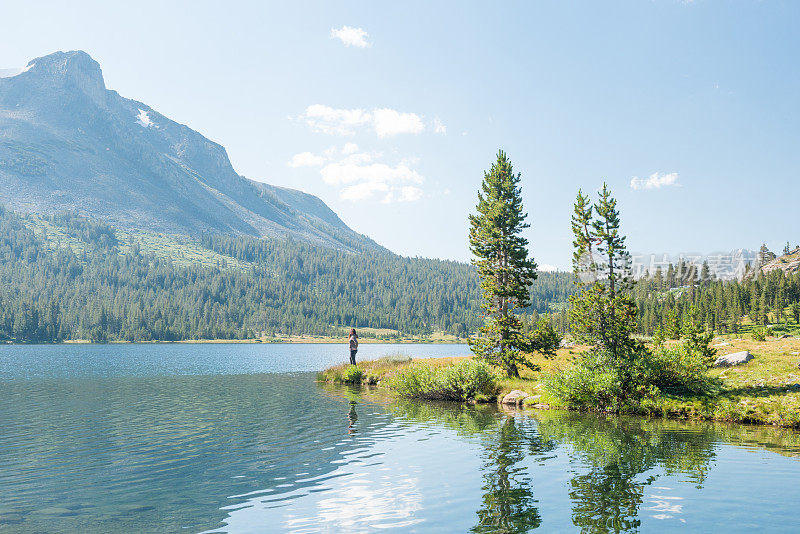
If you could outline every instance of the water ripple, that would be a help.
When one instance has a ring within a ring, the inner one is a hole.
[[[731,533],[755,528],[780,532],[793,524],[800,495],[800,433],[766,428],[606,417],[558,412],[503,412],[494,407],[396,401],[376,391],[318,386],[312,373],[181,376],[59,376],[0,380],[0,532],[317,532],[321,531],[474,532],[524,531],[539,528],[549,531],[709,530],[723,524]]]

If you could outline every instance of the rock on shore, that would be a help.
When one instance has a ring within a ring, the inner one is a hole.
[[[521,405],[526,397],[530,395],[520,390],[514,390],[502,397],[501,403],[504,404]]]
[[[714,363],[714,367],[726,367],[744,364],[754,358],[747,350],[739,352],[721,356],[716,359]]]

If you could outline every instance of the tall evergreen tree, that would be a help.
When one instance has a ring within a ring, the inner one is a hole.
[[[630,256],[625,245],[625,238],[620,232],[620,220],[616,199],[611,196],[611,192],[605,182],[599,194],[598,202],[594,205],[597,217],[593,222],[594,234],[598,242],[597,250],[602,257],[599,267],[608,283],[609,295],[612,299],[616,296],[618,290],[627,288],[631,281],[629,270],[630,266]]]
[[[521,320],[513,313],[516,308],[527,306],[529,301],[529,288],[536,276],[536,263],[528,257],[528,241],[519,234],[530,225],[524,221],[528,215],[523,212],[520,183],[521,174],[515,174],[511,162],[501,149],[489,172],[485,172],[476,208],[477,213],[469,217],[470,224],[469,243],[480,278],[483,297],[482,306],[486,313],[485,323],[477,338],[470,340],[470,346],[475,354],[502,368],[510,376],[519,376],[519,365],[531,366],[523,352],[531,350],[530,342],[522,332]]]
[[[598,260],[592,264],[599,272],[599,279],[580,294],[571,297],[569,313],[573,336],[578,340],[598,346],[608,351],[612,365],[621,365],[623,359],[635,356],[636,345],[631,337],[637,326],[636,319],[638,310],[632,298],[627,293],[630,282],[629,272],[630,256],[625,247],[625,238],[620,232],[620,220],[616,202],[605,182],[594,210],[597,216],[591,219],[587,234],[575,223],[576,216],[586,214],[586,199],[579,191],[574,208],[573,225],[576,251],[579,255],[584,242],[597,244]],[[580,265],[576,265],[576,275],[580,276]]]
[[[574,250],[573,255],[573,269],[576,275],[580,277],[587,272],[594,272],[595,266],[592,247],[593,247],[592,220],[593,208],[588,195],[583,195],[582,190],[579,189],[574,206],[573,214],[571,220],[572,229],[574,238],[573,243]]]
[[[768,263],[776,258],[776,255],[767,248],[766,244],[762,244],[759,251],[758,256],[758,268],[762,267]]]
[[[664,283],[664,279],[662,271],[660,266],[656,268],[655,274],[653,278],[656,291],[662,291]]]
[[[707,260],[705,260],[702,265],[700,276],[700,280],[701,284],[705,284],[711,281],[712,276],[709,265]]]

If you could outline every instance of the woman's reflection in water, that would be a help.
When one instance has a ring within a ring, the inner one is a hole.
[[[355,408],[357,402],[351,399],[350,403],[350,407],[348,415],[348,434],[351,434],[357,431],[354,427],[355,423],[357,422],[358,418]]]

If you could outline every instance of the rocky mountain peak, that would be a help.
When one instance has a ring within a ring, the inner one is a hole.
[[[37,89],[47,91],[71,91],[77,89],[86,95],[97,104],[104,104],[107,92],[100,64],[84,51],[69,51],[67,52],[57,52],[31,60],[22,73],[10,79],[17,84],[23,83],[32,85],[31,89]]]
[[[289,237],[328,246],[352,250],[381,249],[373,241],[349,229],[322,201],[311,195],[245,179],[234,170],[224,148],[189,127],[172,121],[143,103],[125,98],[105,87],[101,66],[84,51],[58,52],[32,60],[25,69],[12,69],[0,78],[0,204],[21,212],[48,213],[71,210],[90,217],[98,217],[122,228],[197,236],[216,233],[274,238]]]

